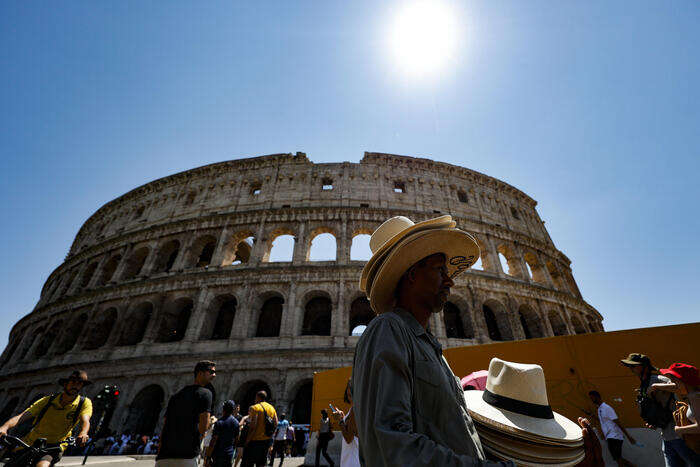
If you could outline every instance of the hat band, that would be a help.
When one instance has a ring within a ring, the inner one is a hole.
[[[544,419],[553,419],[554,417],[551,407],[548,405],[541,405],[518,400],[492,393],[487,388],[484,392],[482,397],[484,401],[491,405],[501,409],[528,416]]]

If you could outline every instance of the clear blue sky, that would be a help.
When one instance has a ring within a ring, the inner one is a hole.
[[[405,6],[397,2],[250,2],[102,2],[28,2],[0,1],[0,130],[2,235],[0,345],[3,349],[11,325],[34,307],[47,275],[62,262],[80,225],[104,203],[150,180],[208,163],[268,153],[305,151],[314,162],[358,161],[366,150],[428,157],[472,168],[513,184],[539,201],[538,209],[557,247],[572,259],[574,275],[586,300],[602,312],[608,330],[698,321],[699,250],[698,246],[700,189],[697,180],[700,169],[700,4],[696,1],[651,2],[567,1],[516,1],[446,2],[462,39],[445,66],[427,80],[407,75],[387,50],[387,30]]]

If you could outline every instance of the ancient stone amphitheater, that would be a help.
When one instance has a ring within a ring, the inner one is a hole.
[[[430,327],[445,347],[600,331],[602,316],[583,300],[571,273],[570,260],[555,247],[535,209],[537,201],[506,183],[468,169],[425,159],[366,152],[360,163],[311,163],[304,153],[272,155],[218,163],[175,174],[143,185],[101,207],[80,229],[65,260],[47,279],[36,307],[12,328],[8,346],[0,358],[0,403],[2,420],[40,396],[58,390],[55,381],[74,367],[85,368],[96,383],[86,391],[92,397],[103,384],[118,384],[122,394],[110,427],[146,433],[158,429],[165,403],[176,390],[191,381],[193,364],[204,358],[218,363],[217,401],[232,397],[246,406],[259,388],[267,388],[278,408],[288,411],[295,423],[309,422],[313,371],[350,365],[357,338],[352,330],[371,321],[373,314],[357,283],[364,261],[350,256],[379,224],[391,216],[404,215],[416,221],[450,213],[460,227],[476,235],[483,255],[477,267],[459,276],[444,313],[433,317]],[[317,235],[333,234],[336,259],[315,262],[312,250]],[[293,245],[288,261],[270,261],[272,243],[286,235]]]

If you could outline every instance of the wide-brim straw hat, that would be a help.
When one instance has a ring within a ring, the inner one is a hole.
[[[396,216],[389,219],[380,225],[371,235],[369,245],[372,252],[372,256],[366,264],[361,274],[359,287],[361,291],[367,292],[367,284],[368,278],[376,272],[376,267],[386,255],[390,248],[395,245],[401,240],[414,233],[425,229],[450,227],[454,228],[456,224],[450,215],[444,215],[439,217],[416,223],[404,216]]]
[[[519,453],[512,453],[497,446],[484,444],[483,447],[486,452],[499,459],[513,462],[519,466],[539,466],[546,465],[569,466],[573,466],[578,464],[585,459],[585,452],[583,449],[579,449],[573,457],[566,459],[549,459],[536,456],[531,457],[525,454]]]
[[[508,362],[494,357],[490,362],[486,391],[465,391],[464,396],[467,407],[476,422],[492,427],[497,430],[517,436],[554,441],[558,443],[578,443],[582,438],[582,430],[577,424],[562,415],[552,411],[548,401],[543,369],[538,365]]]
[[[429,256],[440,253],[445,255],[449,278],[453,278],[473,265],[479,257],[479,248],[475,239],[464,231],[454,228],[429,228],[412,233],[398,242],[386,252],[386,256],[376,265],[376,272],[368,276],[366,289],[372,309],[378,314],[391,310],[395,301],[395,291],[400,279],[409,268],[421,260]]]

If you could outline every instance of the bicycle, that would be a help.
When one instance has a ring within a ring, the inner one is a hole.
[[[5,453],[0,458],[0,463],[4,463],[4,467],[34,467],[41,458],[47,455],[53,456],[61,451],[61,445],[72,446],[76,444],[75,438],[70,437],[56,445],[47,446],[45,438],[40,438],[36,440],[32,446],[30,446],[17,437],[6,435],[0,439],[0,446],[5,449]]]

